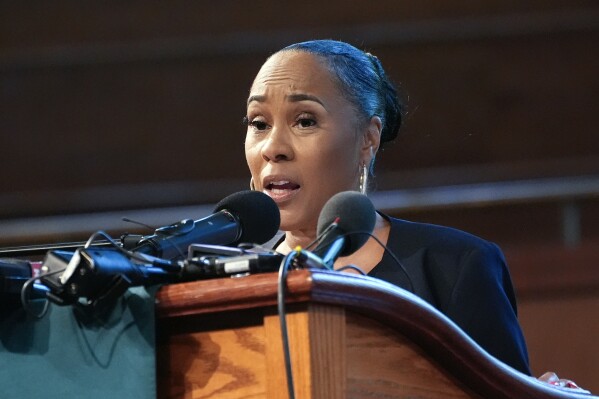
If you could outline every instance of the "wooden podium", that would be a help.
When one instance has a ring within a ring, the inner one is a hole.
[[[512,399],[577,398],[598,399],[593,396],[551,386],[516,371],[487,354],[447,318],[419,298],[399,288],[373,278],[320,270],[296,270],[288,274],[287,318],[296,398],[420,398],[499,398]],[[157,295],[158,342],[157,347],[158,398],[288,398],[279,319],[276,311],[277,273],[269,273],[236,278],[224,278],[164,286]]]

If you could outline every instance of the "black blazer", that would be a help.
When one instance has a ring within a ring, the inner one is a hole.
[[[452,320],[482,347],[493,356],[523,373],[530,374],[526,344],[518,321],[515,295],[504,257],[496,245],[459,230],[441,226],[404,221],[383,215],[391,224],[387,246],[397,257],[409,275],[409,280],[392,256],[387,251],[381,261],[371,271],[369,275],[389,282],[412,292],[430,303]]]

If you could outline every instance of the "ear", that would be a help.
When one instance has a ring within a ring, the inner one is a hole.
[[[361,151],[361,160],[368,166],[372,160],[372,159],[378,150],[380,144],[382,125],[381,119],[377,116],[373,116],[370,120],[364,131],[362,144]]]

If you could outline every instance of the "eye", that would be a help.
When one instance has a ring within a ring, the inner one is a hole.
[[[301,128],[308,128],[316,125],[317,123],[314,117],[308,114],[300,114],[296,120],[296,125],[300,127]]]
[[[317,123],[313,119],[303,118],[298,121],[298,125],[305,128],[310,127],[315,125]]]
[[[254,129],[255,130],[262,131],[267,129],[268,128],[268,124],[264,121],[259,118],[255,118],[251,121],[248,117],[244,117],[243,122],[248,126]]]
[[[248,124],[251,126],[255,129],[258,130],[266,130],[266,129],[268,126],[265,122],[261,121],[253,121]]]

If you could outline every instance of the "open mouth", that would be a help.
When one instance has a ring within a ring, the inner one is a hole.
[[[280,202],[288,199],[296,193],[300,189],[300,185],[290,181],[286,180],[281,180],[277,181],[271,181],[270,183],[266,184],[264,188],[266,193],[277,202]]]
[[[287,181],[279,181],[275,182],[272,182],[268,184],[265,188],[270,191],[277,192],[282,191],[295,190],[300,188],[301,187],[297,184]]]

